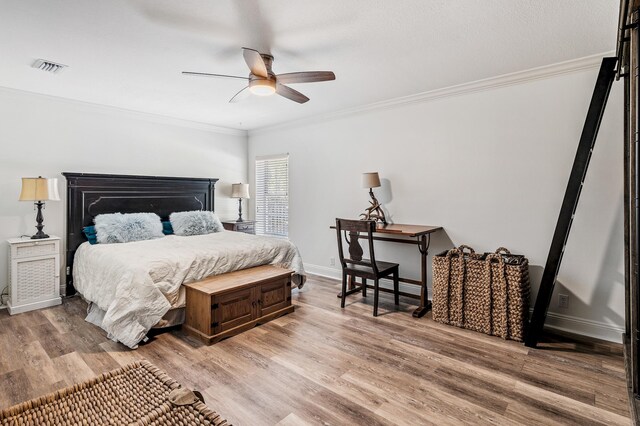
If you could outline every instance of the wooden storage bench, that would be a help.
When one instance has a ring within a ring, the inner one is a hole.
[[[203,280],[186,285],[186,319],[183,329],[189,334],[198,338],[205,343],[210,344],[242,332],[262,323],[294,311],[294,307],[291,303],[291,279],[293,271],[269,265],[265,265],[211,277]]]

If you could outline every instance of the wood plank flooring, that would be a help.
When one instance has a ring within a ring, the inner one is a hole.
[[[236,425],[290,425],[489,424],[630,424],[621,344],[580,342],[549,335],[539,349],[527,349],[521,344],[435,323],[429,316],[418,320],[411,317],[414,305],[403,303],[397,311],[389,294],[381,295],[381,317],[372,317],[372,294],[365,301],[358,295],[349,296],[345,310],[339,308],[337,281],[310,276],[307,292],[293,295],[296,312],[209,347],[177,331],[160,334],[134,351],[107,339],[102,330],[84,321],[86,305],[78,297],[68,299],[60,306],[13,316],[0,310],[0,409],[86,379],[144,357],[186,386],[202,391],[208,405]]]

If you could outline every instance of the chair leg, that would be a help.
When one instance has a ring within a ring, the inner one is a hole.
[[[396,270],[393,275],[394,289],[394,291],[395,305],[399,305],[399,272],[396,268]]]
[[[345,303],[347,288],[347,275],[346,271],[343,271],[342,278],[342,291],[341,304],[341,308],[345,308]]]
[[[365,297],[367,296],[366,291],[367,287],[367,280],[366,278],[362,278],[362,296]]]
[[[374,282],[374,301],[373,316],[376,317],[378,316],[378,310],[379,290],[379,279],[375,277]]]

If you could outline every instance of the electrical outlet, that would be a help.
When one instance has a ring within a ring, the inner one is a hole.
[[[563,308],[565,309],[569,307],[569,296],[565,294],[559,294],[558,297],[558,306],[559,308]]]
[[[335,266],[335,259],[336,258],[332,257],[330,259],[330,266]]]

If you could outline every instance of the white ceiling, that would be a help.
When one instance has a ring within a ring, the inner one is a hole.
[[[250,129],[408,95],[613,50],[615,46],[618,0],[194,0],[0,0],[0,86],[235,128]],[[303,106],[277,96],[265,98],[254,97],[242,103],[228,104],[228,99],[244,86],[242,81],[182,76],[182,70],[248,75],[241,51],[242,45],[275,55],[274,72],[279,73],[309,70],[334,70],[337,81],[294,85],[312,99]],[[52,75],[29,67],[39,57],[71,66],[60,75]]]

